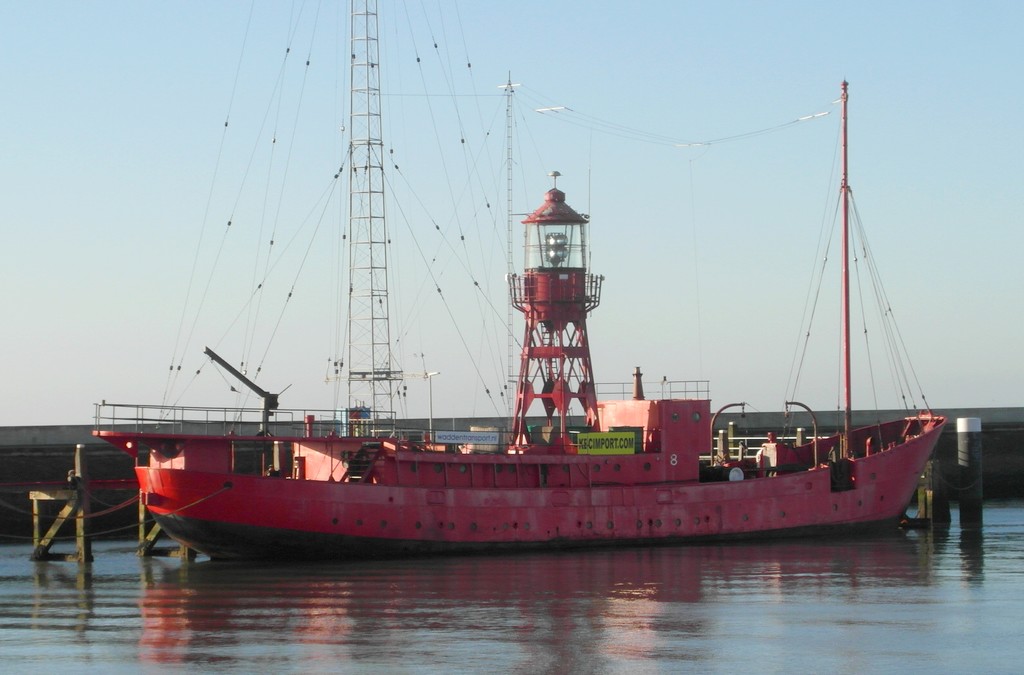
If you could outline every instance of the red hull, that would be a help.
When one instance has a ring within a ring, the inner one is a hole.
[[[622,545],[678,544],[692,541],[843,533],[894,527],[903,514],[946,420],[927,416],[864,429],[864,437],[902,437],[904,442],[887,444],[888,449],[842,462],[849,475],[839,482],[827,463],[815,463],[794,472],[735,481],[690,479],[668,480],[683,460],[697,465],[699,450],[602,456],[524,454],[468,455],[416,451],[399,447],[379,451],[365,477],[328,473],[323,480],[294,475],[287,477],[239,473],[226,464],[223,470],[189,468],[191,452],[194,464],[215,464],[214,458],[242,442],[267,443],[266,439],[145,434],[101,431],[96,434],[129,452],[173,443],[180,449],[172,459],[153,451],[148,465],[136,469],[143,497],[151,513],[173,538],[215,558],[347,558]],[[342,439],[274,439],[296,449],[296,456],[314,446],[335,458],[343,456]],[[830,438],[818,442],[828,448]]]

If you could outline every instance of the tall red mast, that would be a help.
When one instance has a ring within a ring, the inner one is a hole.
[[[547,450],[565,452],[571,444],[568,432],[568,417],[580,414],[588,427],[596,429],[598,425],[597,401],[586,326],[586,315],[599,304],[602,278],[587,272],[586,226],[589,221],[565,203],[565,194],[554,187],[545,194],[544,203],[522,222],[526,226],[524,275],[510,275],[511,304],[525,315],[525,330],[513,420],[513,442],[520,446],[542,443],[550,446]],[[546,434],[531,434],[527,426],[527,417],[535,400],[541,402],[548,429]],[[573,410],[574,401],[578,403],[581,410]]]
[[[848,443],[852,415],[851,394],[850,317],[849,258],[849,198],[850,188],[848,180],[847,109],[848,99],[848,83],[843,80],[841,98],[842,106],[842,179],[841,183],[843,218],[842,267],[842,342],[844,401],[844,443]]]

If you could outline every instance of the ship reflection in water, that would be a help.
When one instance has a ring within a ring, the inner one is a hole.
[[[93,566],[28,561],[29,546],[0,546],[0,650],[4,661],[32,669],[73,669],[85,664],[106,671],[142,665],[144,670],[214,669],[238,671],[480,671],[525,672],[720,671],[875,672],[903,667],[940,672],[1004,672],[1013,659],[1024,581],[1018,567],[1024,556],[1024,509],[1019,502],[1002,508],[986,506],[983,530],[914,531],[882,538],[603,550],[526,555],[438,558],[351,564],[261,565],[135,558],[132,542],[98,542]]]
[[[675,663],[720,663],[724,655],[755,645],[760,662],[792,663],[794,648],[830,636],[830,627],[845,619],[848,603],[886,604],[870,620],[873,633],[886,625],[900,629],[921,619],[899,607],[932,582],[932,542],[891,538],[840,543],[779,543],[651,549],[631,549],[526,556],[415,560],[377,564],[289,567],[238,565],[198,565],[169,572],[147,584],[141,602],[143,625],[139,654],[144,661],[181,664],[206,663],[219,658],[291,662],[296,656],[308,667],[342,664],[389,667],[452,663],[475,671],[496,666],[531,672],[596,672],[621,669],[648,659],[665,666]]]

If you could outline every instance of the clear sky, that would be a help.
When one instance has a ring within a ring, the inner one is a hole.
[[[654,391],[659,380],[708,379],[716,404],[744,400],[757,410],[778,410],[790,395],[817,408],[834,409],[838,400],[834,286],[823,286],[812,335],[826,346],[809,348],[794,392],[794,355],[802,353],[803,316],[835,205],[839,83],[850,81],[850,180],[868,243],[918,382],[911,393],[937,408],[1024,405],[1022,294],[1024,290],[1024,133],[1021,126],[1024,2],[930,2],[442,1],[381,3],[381,63],[385,144],[398,169],[389,168],[393,332],[399,366],[407,372],[441,371],[432,381],[434,417],[497,414],[508,356],[504,333],[506,204],[504,81],[514,80],[514,247],[520,242],[519,219],[540,204],[554,169],[572,207],[591,216],[592,272],[605,275],[602,301],[588,322],[598,383],[625,382],[639,365]],[[0,2],[0,228],[1,240],[0,425],[89,424],[95,402],[231,405],[230,383],[201,353],[209,344],[273,392],[286,388],[282,407],[327,409],[337,405],[327,363],[339,353],[337,235],[345,200],[332,176],[343,160],[348,112],[347,3],[210,1]],[[859,359],[854,408],[899,407],[882,354],[873,380]],[[427,383],[410,376],[401,413],[426,416]],[[838,244],[831,242],[827,275],[837,274]],[[859,310],[855,308],[855,345],[865,344]]]

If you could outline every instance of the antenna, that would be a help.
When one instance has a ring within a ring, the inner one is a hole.
[[[521,85],[511,82],[510,72],[507,83],[498,87],[505,90],[506,100],[506,184],[507,242],[506,249],[507,277],[511,278],[514,273],[513,252],[513,232],[514,228],[513,217],[513,130],[514,126],[513,105],[514,88]],[[507,302],[507,329],[506,333],[507,347],[507,385],[514,386],[516,382],[516,378],[513,368],[513,308],[511,302]],[[512,399],[506,395],[505,400],[508,413],[511,413]]]

